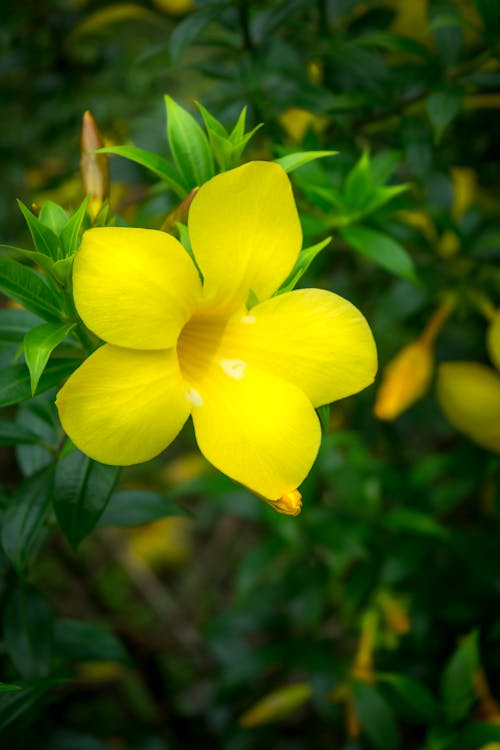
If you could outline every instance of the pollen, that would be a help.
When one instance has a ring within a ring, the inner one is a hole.
[[[236,359],[220,359],[220,365],[224,372],[230,377],[237,380],[240,380],[244,378],[247,363],[242,360]]]
[[[187,400],[195,406],[199,407],[203,405],[203,399],[199,393],[195,388],[191,387],[186,391],[185,396]]]

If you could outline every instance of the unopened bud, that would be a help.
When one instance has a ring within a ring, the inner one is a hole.
[[[311,686],[307,683],[297,683],[284,686],[270,693],[264,697],[242,715],[239,722],[241,726],[247,728],[283,719],[292,714],[310,699],[312,693]]]
[[[403,348],[387,366],[384,372],[382,382],[378,390],[374,410],[375,415],[382,420],[391,420],[395,419],[415,402],[425,394],[431,379],[434,362],[433,352],[430,346],[419,339]]]
[[[500,375],[492,368],[476,362],[447,362],[439,366],[437,382],[437,394],[440,405],[446,417],[457,429],[465,434],[475,442],[496,453],[500,453]]]
[[[81,157],[80,161],[81,175],[84,193],[89,195],[88,211],[93,221],[96,217],[103,203],[109,195],[109,172],[108,157],[103,154],[95,154],[96,150],[104,146],[104,142],[93,115],[87,110],[83,116],[81,136]]]
[[[375,415],[382,420],[391,420],[395,419],[424,395],[428,388],[434,370],[434,354],[433,347],[436,339],[443,325],[456,303],[454,299],[450,297],[435,311],[419,338],[404,347],[400,351],[386,367],[383,375],[382,382],[378,390],[374,410]]]

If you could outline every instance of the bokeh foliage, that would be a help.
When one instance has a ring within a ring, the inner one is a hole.
[[[52,282],[38,294],[39,277],[31,270],[42,258],[6,252],[2,257],[2,289],[16,300],[30,288],[41,309],[3,308],[0,339],[1,444],[1,548],[3,640],[0,656],[0,734],[9,747],[48,750],[173,750],[189,748],[301,750],[305,748],[472,750],[500,743],[499,489],[500,458],[456,431],[442,415],[433,387],[395,421],[374,417],[375,387],[321,414],[327,427],[317,464],[303,487],[304,512],[286,519],[208,467],[195,453],[189,428],[160,459],[123,472],[116,488],[116,472],[66,449],[53,404],[55,387],[83,355],[71,327],[62,329],[56,291],[67,281],[65,261],[74,250],[85,209],[78,170],[80,125],[85,109],[95,114],[109,150],[128,145],[169,158],[162,95],[170,96],[170,129],[177,101],[203,123],[195,98],[230,131],[246,106],[247,130],[264,123],[247,144],[244,158],[280,159],[295,151],[336,151],[336,155],[308,163],[292,173],[307,247],[333,236],[299,283],[333,289],[358,305],[373,326],[382,369],[402,347],[419,339],[437,309],[450,305],[434,348],[437,361],[468,360],[490,365],[485,335],[500,296],[500,229],[498,147],[500,5],[496,0],[276,1],[110,3],[54,0],[3,9],[1,71],[3,189],[0,206],[4,242],[33,250],[59,234]],[[112,156],[110,210],[130,226],[160,227],[184,195],[132,160]],[[17,353],[25,332],[45,320],[55,352],[44,369],[36,333],[24,348],[32,375]],[[51,235],[31,218],[34,246],[14,198],[43,208],[38,216]],[[27,263],[20,281],[11,267],[19,259]],[[34,374],[41,376],[36,397],[30,399]]]

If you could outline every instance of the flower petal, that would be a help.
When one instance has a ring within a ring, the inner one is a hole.
[[[289,179],[281,166],[271,162],[251,162],[245,165],[216,176],[201,187],[190,208],[188,224],[192,247],[204,279],[204,293],[207,299],[226,303],[227,309],[235,309],[246,302],[251,289],[259,300],[266,299],[278,288],[293,268],[302,244],[302,233]]]
[[[109,343],[136,349],[166,349],[175,344],[180,331],[200,297],[201,283],[195,267],[182,245],[173,237],[163,232],[143,229],[106,227],[91,229],[84,234],[81,247],[75,258],[73,276],[74,295],[76,307],[85,324],[95,333]]]
[[[303,390],[316,407],[358,392],[373,382],[377,367],[377,352],[371,331],[363,315],[347,300],[331,292],[317,289],[302,289],[277,296],[255,307],[246,315],[233,317],[226,330],[224,345],[229,353],[225,356],[243,359],[294,384]]]
[[[309,400],[297,387],[243,362],[236,363],[226,360],[212,362],[200,381],[193,383],[196,394],[192,415],[199,448],[208,460],[222,472],[267,499],[276,500],[297,487],[305,478],[310,470],[319,449],[321,433],[318,419]]]
[[[175,350],[141,352],[105,345],[90,356],[68,380],[58,394],[56,403],[63,428],[79,449],[92,458],[106,464],[127,465],[146,461],[160,453],[176,436],[189,416],[190,406],[185,396],[185,385],[181,376]]]

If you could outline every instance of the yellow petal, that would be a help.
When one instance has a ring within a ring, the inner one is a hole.
[[[84,234],[81,247],[75,258],[73,276],[74,296],[77,309],[87,327],[110,344],[137,349],[166,349],[174,345],[181,330],[199,299],[201,288],[199,277],[194,265],[180,243],[170,235],[156,230],[106,227],[91,229]]]
[[[191,374],[191,382],[194,396],[192,413],[198,445],[205,457],[219,470],[267,499],[278,500],[301,484],[311,469],[319,448],[321,433],[318,419],[310,402],[300,389],[243,361],[221,360],[214,359],[207,367]]]
[[[500,372],[500,309],[495,314],[491,322],[488,330],[487,339],[488,348],[491,359]]]
[[[349,301],[328,291],[316,289],[302,289],[280,295],[252,308],[248,314],[233,317],[225,332],[227,357],[240,358],[251,362],[260,368],[296,385],[303,390],[316,407],[358,392],[373,382],[377,367],[377,354],[372,334],[364,317]]]
[[[289,179],[281,166],[271,162],[251,162],[240,167],[216,176],[201,187],[190,208],[188,223],[192,247],[204,279],[204,293],[206,298],[224,304],[226,309],[235,309],[246,302],[250,289],[260,301],[266,299],[278,288],[293,268],[302,243],[302,233]]]
[[[159,454],[177,435],[190,414],[190,405],[185,396],[185,385],[181,376],[175,350],[143,352],[104,345],[90,356],[68,380],[58,394],[56,402],[63,429],[80,450],[92,458],[103,463],[117,465],[128,465],[145,461]]]
[[[500,453],[500,375],[491,368],[481,364],[472,362],[449,362],[441,365],[438,372],[437,391],[440,404],[448,420],[459,430],[476,442],[492,451]]]

